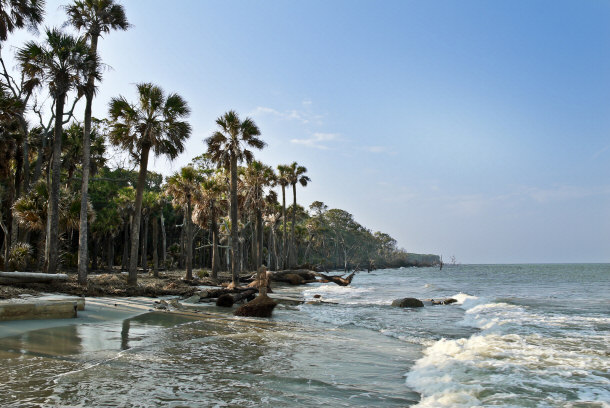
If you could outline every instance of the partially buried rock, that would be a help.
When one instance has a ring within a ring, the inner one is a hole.
[[[406,307],[412,308],[417,307],[422,307],[424,306],[423,302],[418,299],[414,298],[404,298],[402,299],[397,299],[392,302],[392,306],[405,308]]]
[[[258,296],[253,300],[241,306],[235,310],[234,315],[238,316],[251,317],[271,317],[273,309],[278,305],[274,300],[263,294]]]
[[[216,302],[216,306],[223,307],[232,307],[234,303],[234,300],[232,295],[228,294],[223,294],[218,298]]]
[[[321,298],[321,295],[317,294],[312,297],[318,299]]]

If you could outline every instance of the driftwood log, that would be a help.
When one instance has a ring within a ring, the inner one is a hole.
[[[274,271],[269,274],[269,279],[272,281],[288,283],[294,285],[305,284],[307,283],[318,282],[317,278],[320,275],[316,272],[310,270],[300,269],[297,270],[290,270]]]
[[[50,274],[34,272],[0,272],[0,283],[10,284],[19,283],[46,283],[54,281],[64,281],[68,280],[68,275],[64,274]]]
[[[341,276],[333,276],[321,274],[322,273],[319,274],[322,279],[322,282],[332,282],[337,284],[338,285],[342,286],[346,286],[350,285],[356,272],[352,272],[351,274],[344,278]]]

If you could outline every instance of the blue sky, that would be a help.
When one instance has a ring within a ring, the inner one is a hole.
[[[94,115],[104,117],[110,97],[121,94],[132,100],[135,82],[150,81],[185,96],[192,108],[193,135],[184,154],[172,164],[162,159],[151,162],[152,168],[168,175],[205,150],[203,141],[215,128],[214,119],[230,108],[254,118],[269,146],[256,156],[271,166],[296,160],[308,168],[312,183],[298,192],[299,202],[308,206],[314,199],[348,211],[366,227],[390,233],[408,251],[443,254],[464,263],[573,262],[610,262],[610,23],[610,1],[302,1],[128,1],[122,2],[134,27],[127,32],[111,33],[100,44],[101,58],[110,66],[94,105]],[[48,1],[47,25],[59,25],[65,18],[59,6],[65,2]],[[22,31],[9,42],[16,46],[31,35]]]

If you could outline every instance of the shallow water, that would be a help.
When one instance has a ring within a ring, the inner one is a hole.
[[[195,319],[156,312],[124,320],[51,328],[0,339],[0,407],[57,406],[303,406],[453,407],[457,406],[564,407],[607,407],[610,400],[610,297],[610,265],[478,265],[430,269],[383,270],[356,275],[350,288],[327,284],[280,288],[284,293],[312,298],[316,293],[334,304],[278,306],[272,319]],[[447,306],[428,306],[421,309],[402,309],[390,307],[392,299],[408,296],[423,298],[455,297],[460,302]]]

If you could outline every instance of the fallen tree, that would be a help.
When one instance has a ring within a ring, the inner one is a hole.
[[[21,283],[45,283],[57,281],[68,281],[68,275],[64,274],[50,274],[35,272],[0,272],[0,283],[10,284]]]
[[[352,272],[351,274],[344,278],[341,275],[337,276],[332,276],[323,274],[319,274],[322,279],[321,282],[332,282],[338,285],[343,286],[349,286],[351,283],[356,272]]]

